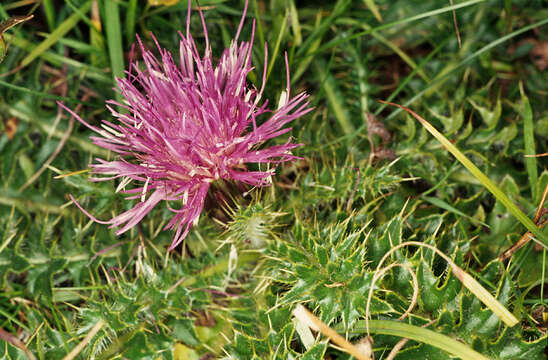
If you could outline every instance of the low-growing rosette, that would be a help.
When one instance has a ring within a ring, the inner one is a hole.
[[[67,111],[86,126],[101,136],[91,136],[94,144],[118,154],[115,160],[96,159],[91,169],[95,175],[90,181],[101,181],[122,178],[117,190],[127,194],[129,199],[138,199],[138,204],[108,221],[99,221],[85,210],[71,197],[77,206],[93,220],[119,228],[116,234],[122,234],[137,224],[158,204],[164,202],[173,215],[165,229],[176,230],[170,249],[178,245],[185,237],[203,210],[205,198],[212,183],[221,179],[241,182],[260,187],[269,185],[277,163],[296,159],[291,150],[301,145],[288,141],[280,146],[260,147],[264,142],[291,131],[285,125],[310,111],[305,93],[290,97],[288,61],[286,56],[287,88],[282,92],[276,109],[267,109],[268,101],[261,100],[267,75],[264,70],[261,90],[247,83],[247,76],[253,69],[251,62],[253,35],[250,42],[238,41],[244,22],[247,3],[235,37],[216,63],[213,58],[203,15],[200,11],[205,39],[205,52],[201,56],[190,32],[190,3],[188,12],[186,35],[180,34],[179,52],[177,62],[169,51],[161,48],[154,38],[159,57],[145,47],[138,37],[138,45],[142,54],[142,64],[132,60],[126,78],[117,79],[117,89],[124,98],[124,102],[108,101],[107,107],[116,121],[102,120],[101,128],[91,125],[60,103]],[[247,169],[249,163],[266,164],[253,171]],[[257,119],[264,113],[267,119],[258,125]],[[125,186],[132,181],[136,186],[126,191]],[[264,67],[266,71],[266,45]]]

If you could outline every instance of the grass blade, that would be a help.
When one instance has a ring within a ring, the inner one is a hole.
[[[322,38],[325,33],[334,22],[340,16],[344,13],[351,2],[347,0],[340,0],[335,3],[333,10],[330,15],[316,28],[312,32],[306,39],[303,43],[301,47],[297,51],[297,55],[302,56],[307,52],[306,56],[311,56],[317,52],[307,53],[310,47],[318,38]],[[325,47],[322,47],[322,51],[326,49]],[[332,47],[328,47],[327,49],[332,49]]]
[[[464,59],[454,67],[449,70],[439,74],[422,90],[410,99],[405,102],[406,107],[419,99],[428,91],[455,71],[463,67],[489,50],[519,35],[532,29],[540,27],[548,23],[548,19],[545,19],[517,30],[494,41],[479,49],[469,56]],[[375,113],[376,116],[383,110],[385,105],[395,97],[413,77],[417,73],[417,69],[421,69],[423,64],[427,64],[428,56],[418,67],[406,77],[398,87]],[[357,129],[353,134],[348,134],[332,142],[327,144],[327,146],[334,144],[345,139],[351,140],[360,134],[365,129],[366,125],[364,124]],[[397,109],[385,119],[389,120],[400,113],[401,109]],[[429,56],[440,49],[444,46],[438,46]],[[321,51],[321,49],[315,52],[306,55],[306,56],[313,55]],[[371,31],[378,30],[378,28],[376,28]],[[445,44],[448,39],[442,44]]]
[[[327,98],[328,103],[332,110],[334,115],[340,126],[346,135],[354,134],[355,129],[351,121],[350,116],[344,102],[337,85],[336,80],[331,74],[331,73],[325,70],[328,68],[323,60],[319,59],[314,62],[315,69],[317,76],[320,80],[325,79],[321,82]]]
[[[369,320],[369,328],[372,333],[396,336],[411,339],[416,341],[434,346],[462,359],[466,359],[489,360],[489,358],[477,352],[470,347],[458,341],[447,336],[428,329],[396,321],[378,320]],[[361,320],[356,322],[353,333],[358,334],[362,334],[366,332],[365,321]]]
[[[124,73],[124,63],[122,42],[119,9],[118,3],[113,0],[105,0],[105,26],[108,45],[108,50],[110,59],[112,75],[115,78],[123,77]]]
[[[401,25],[415,21],[449,12],[465,7],[474,5],[485,1],[487,0],[471,0],[462,3],[437,9],[413,16],[400,20],[378,26],[353,35],[342,38],[338,37],[333,40],[326,43],[315,53],[310,54],[307,56],[313,56],[330,49],[334,47],[363,36],[399,25]]]
[[[56,24],[55,17],[55,7],[53,3],[53,0],[42,0],[42,6],[50,32],[51,31],[55,28],[55,22]]]
[[[476,224],[480,224],[486,227],[490,227],[487,224],[464,213],[451,205],[440,199],[433,197],[426,196],[422,195],[421,198],[435,206],[458,215],[467,219]]]
[[[52,32],[22,60],[21,64],[21,68],[28,65],[54,44],[74,27],[80,20],[80,14],[75,13],[70,16],[63,22]],[[81,13],[85,13],[89,11],[91,6],[91,1],[87,1],[79,10]]]
[[[266,81],[268,81],[268,79],[276,61],[279,52],[282,39],[284,36],[286,30],[287,22],[287,16],[284,16],[280,28],[276,41],[273,53],[270,57],[271,59],[267,72]]]
[[[381,22],[383,21],[382,17],[379,11],[377,6],[374,2],[374,0],[363,0],[364,3],[369,9],[373,14],[378,21]]]
[[[513,215],[539,240],[543,243],[548,246],[548,236],[543,233],[533,222],[533,221],[524,214],[506,195],[499,187],[495,184],[475,165],[454,145],[442,134],[426,120],[408,108],[398,104],[392,103],[388,103],[384,101],[379,102],[384,103],[398,107],[407,112],[414,117],[462,164],[472,173],[493,196],[504,205],[509,212]]]
[[[532,111],[530,103],[528,98],[524,92],[522,83],[520,83],[520,90],[522,98],[522,106],[520,112],[524,122],[524,153],[527,155],[535,155],[534,128]],[[537,201],[537,177],[538,179],[537,161],[536,157],[525,157],[525,164],[528,175],[533,200]]]
[[[65,64],[68,66],[81,71],[83,77],[89,78],[100,81],[104,83],[111,83],[111,79],[105,74],[103,70],[62,55],[51,51],[44,51],[38,56],[53,65],[58,66]],[[18,36],[13,36],[9,34],[5,34],[4,36],[11,44],[24,50],[32,52],[36,47],[33,43]],[[62,39],[58,40],[62,42]]]
[[[137,13],[137,0],[129,0],[128,4],[128,8],[126,14],[126,22],[125,29],[126,41],[131,44],[135,41],[135,28]]]
[[[91,46],[95,49],[100,50],[100,54],[92,54],[91,58],[91,62],[94,66],[98,66],[103,65],[106,61],[104,54],[104,38],[102,34],[102,27],[100,15],[99,5],[97,0],[93,0],[91,9],[90,30],[90,42]]]
[[[122,31],[120,21],[119,7],[117,2],[113,0],[105,0],[105,28],[112,74],[114,80],[116,83],[116,78],[120,78],[124,77],[124,62],[122,42]],[[122,103],[122,97],[117,91],[115,95],[117,101]]]
[[[440,74],[433,79],[430,84],[410,99],[406,101],[405,105],[408,106],[420,98],[432,88],[446,78],[451,74],[477,58],[482,54],[499,45],[523,33],[533,29],[538,28],[548,23],[548,19],[545,19],[517,30],[509,34],[499,38],[479,49],[464,59],[454,67],[445,71],[440,72]],[[402,109],[398,109],[388,116],[386,120],[390,119],[397,115]]]

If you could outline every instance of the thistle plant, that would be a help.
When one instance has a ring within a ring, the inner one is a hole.
[[[146,49],[138,36],[138,44],[142,54],[143,66],[137,61],[132,61],[125,78],[117,79],[118,92],[126,99],[121,103],[110,99],[107,106],[116,121],[103,120],[101,128],[91,125],[61,103],[59,104],[86,126],[100,135],[91,137],[94,143],[119,155],[117,159],[111,161],[100,159],[92,165],[93,173],[105,176],[93,177],[90,181],[103,181],[122,178],[117,190],[129,195],[128,199],[140,200],[133,208],[107,221],[98,220],[81,207],[75,199],[70,197],[80,209],[94,221],[120,228],[115,234],[122,234],[136,225],[160,202],[165,201],[173,216],[165,228],[176,230],[169,250],[177,246],[187,235],[192,224],[198,221],[208,190],[213,182],[221,179],[238,181],[257,187],[269,186],[276,164],[296,159],[291,150],[301,145],[288,140],[285,144],[261,148],[262,143],[291,131],[285,125],[309,112],[307,93],[290,96],[289,64],[286,57],[287,88],[282,92],[276,109],[267,109],[268,101],[262,101],[266,78],[267,58],[266,45],[261,89],[256,89],[245,80],[253,68],[251,58],[255,25],[249,42],[239,41],[247,10],[247,1],[236,35],[215,65],[203,13],[199,11],[205,38],[204,55],[200,54],[190,31],[191,6],[189,1],[186,34],[179,33],[179,65],[175,61],[171,52],[161,48],[153,35],[160,57],[155,57],[152,51]],[[248,170],[247,163],[275,165],[264,170]],[[259,118],[267,113],[270,117],[260,124]],[[128,191],[124,187],[132,182],[138,184]],[[172,207],[168,202],[180,203],[180,208]]]
[[[548,123],[542,51],[548,21],[538,0],[517,8],[512,1],[497,7],[490,1],[429,2],[411,1],[251,1],[243,23],[243,1],[192,1],[192,17],[187,17],[188,0],[30,2],[7,0],[0,4],[0,58],[0,174],[0,359],[334,359],[444,359],[546,360],[548,256],[545,245],[548,186],[546,162]],[[86,211],[123,232],[139,223],[119,239],[105,226],[96,226],[75,206],[66,207],[66,193],[72,193]],[[63,118],[64,109],[51,99],[61,100],[87,128],[74,131],[75,117]],[[309,111],[308,99],[297,88],[313,94],[311,121],[293,120]],[[185,242],[181,257],[166,251],[172,239]],[[104,101],[114,85],[119,92],[106,110]],[[100,115],[104,122],[81,112],[81,108]],[[135,40],[141,28],[154,33]],[[94,174],[85,177],[91,155]],[[250,12],[261,16],[252,25]],[[263,48],[268,41],[268,67]],[[95,145],[87,138],[92,128]],[[113,82],[111,74],[126,78]]]

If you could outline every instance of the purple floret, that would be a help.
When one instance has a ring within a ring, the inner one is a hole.
[[[90,125],[63,104],[59,104],[78,120],[101,136],[91,136],[94,143],[119,155],[115,161],[99,159],[92,165],[93,173],[104,176],[90,178],[91,182],[122,178],[121,191],[129,195],[127,199],[141,199],[133,208],[105,222],[96,219],[71,198],[84,213],[95,221],[120,228],[115,234],[122,234],[134,226],[161,201],[165,201],[173,216],[166,229],[176,230],[170,249],[174,248],[186,237],[192,224],[196,222],[204,206],[205,197],[212,182],[220,179],[240,181],[258,187],[270,185],[274,169],[262,171],[247,171],[246,163],[275,164],[296,159],[291,150],[301,145],[289,142],[266,148],[259,148],[263,142],[291,131],[285,125],[310,111],[305,92],[290,98],[288,61],[286,55],[287,89],[282,93],[277,109],[267,109],[267,101],[261,102],[266,75],[263,71],[263,86],[259,91],[245,80],[253,68],[251,64],[252,37],[250,42],[238,42],[247,9],[247,0],[244,12],[236,35],[229,48],[225,49],[216,65],[214,65],[203,14],[200,12],[206,41],[205,54],[201,57],[190,33],[190,2],[188,12],[186,37],[180,33],[179,65],[175,63],[171,53],[159,46],[154,37],[161,58],[145,48],[138,37],[138,44],[142,53],[143,66],[132,60],[125,79],[117,79],[117,87],[125,100],[122,104],[109,100],[107,107],[117,120],[113,122],[103,120],[101,128]],[[257,117],[270,112],[270,117],[259,126],[256,121]],[[133,181],[138,187],[125,191],[125,184]],[[180,203],[180,209],[171,208],[167,201]],[[115,107],[124,108],[124,112],[115,111]],[[266,45],[264,67],[266,71]]]

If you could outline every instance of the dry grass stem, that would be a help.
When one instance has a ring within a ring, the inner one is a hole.
[[[404,314],[400,316],[399,320],[403,320],[410,314],[416,303],[418,297],[419,285],[418,280],[414,271],[406,264],[394,263],[384,268],[380,269],[379,266],[382,265],[382,259],[373,276],[368,296],[366,306],[366,310],[365,319],[366,325],[367,335],[370,336],[369,327],[370,309],[370,305],[372,298],[375,282],[380,278],[388,271],[395,267],[402,267],[408,270],[411,275],[413,283],[413,295],[410,304]]]
[[[303,306],[299,304],[293,311],[293,315],[299,320],[315,331],[319,331],[346,352],[359,360],[371,360],[371,358],[365,354],[341,336],[334,330],[324,323],[307,309]]]
[[[422,247],[425,247],[432,250],[446,261],[450,266],[454,275],[459,279],[464,286],[469,290],[504,322],[507,326],[511,327],[519,323],[519,320],[497,300],[477,281],[454,263],[448,256],[432,245],[414,241],[407,241],[394,247],[385,254],[377,267],[377,271],[379,270],[385,260],[394,252],[403,247],[411,245]],[[368,331],[368,318],[366,315],[366,327]]]
[[[29,351],[25,344],[15,336],[1,328],[0,329],[0,339],[1,339],[7,343],[9,343],[18,348],[22,350],[30,360],[34,360],[36,359],[33,354]]]
[[[517,251],[528,243],[533,238],[533,234],[528,230],[516,243],[506,250],[499,256],[499,260],[503,261],[509,258]],[[540,228],[541,228],[548,223],[548,218],[538,223],[541,218],[548,210],[544,208],[545,201],[548,195],[548,183],[545,188],[535,215],[533,222]]]
[[[388,355],[385,360],[394,360],[397,355],[399,352],[405,345],[409,340],[408,338],[403,338],[394,346]],[[432,320],[427,323],[420,327],[425,328],[426,328],[435,323],[436,321],[437,320]]]
[[[90,331],[84,338],[70,353],[65,356],[62,360],[71,360],[75,358],[84,348],[99,331],[104,325],[105,323],[101,318],[94,326]]]

